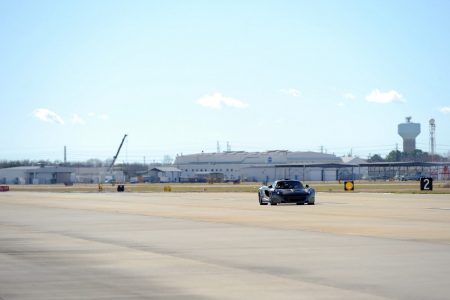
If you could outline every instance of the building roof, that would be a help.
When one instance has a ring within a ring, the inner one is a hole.
[[[336,163],[313,163],[311,164],[280,164],[274,165],[276,169],[277,168],[301,168],[305,167],[312,168],[347,168],[356,167],[360,166],[356,164]]]
[[[3,168],[0,169],[1,171],[6,170],[4,171],[8,170],[12,170],[10,171],[17,170],[17,171],[21,170],[25,171],[33,169],[38,169],[41,167],[37,166],[21,166],[17,167]]]
[[[213,153],[202,153],[177,156],[174,165],[195,164],[267,164],[298,163],[342,163],[341,159],[332,154],[321,153],[308,151],[304,152],[297,151],[277,150],[261,152],[232,151]]]
[[[156,167],[151,169],[150,170],[150,171],[167,172],[181,172],[183,171],[175,167]]]
[[[341,157],[343,163],[356,164],[360,164],[367,163],[367,160],[361,158],[356,156],[343,156],[345,157]]]
[[[450,163],[450,162],[374,162],[372,163],[367,163],[359,164],[359,166],[364,167],[397,167],[406,166],[404,167],[413,166],[415,167],[420,166],[426,167],[435,166],[440,166],[449,165]]]
[[[29,168],[25,171],[28,173],[72,173],[74,172],[74,168],[69,167],[53,166],[47,166],[49,167],[44,167],[33,168],[31,169]]]

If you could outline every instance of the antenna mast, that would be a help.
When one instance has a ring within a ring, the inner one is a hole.
[[[435,129],[436,127],[434,118],[429,120],[430,138],[430,153],[433,157],[435,154],[436,143],[435,138]]]

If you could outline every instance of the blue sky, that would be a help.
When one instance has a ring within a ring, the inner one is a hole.
[[[130,134],[119,161],[159,161],[166,155],[214,152],[218,140],[223,151],[228,140],[232,150],[257,151],[284,149],[295,151],[318,151],[322,145],[329,153],[343,155],[351,152],[362,157],[377,153],[384,155],[402,143],[396,127],[407,116],[422,124],[422,132],[417,139],[417,147],[428,152],[428,119],[435,118],[437,151],[446,155],[450,149],[450,31],[450,2],[446,1],[0,1],[0,89],[2,137],[0,159],[63,159],[63,147],[67,144],[69,160],[106,159],[114,155],[124,133]]]

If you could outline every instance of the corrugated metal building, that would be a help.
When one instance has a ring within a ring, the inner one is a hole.
[[[0,184],[24,184],[28,183],[27,180],[27,171],[30,170],[38,169],[40,167],[38,166],[20,166],[22,167],[18,167],[4,168],[0,169]]]
[[[75,169],[71,168],[58,166],[50,166],[48,167],[43,167],[32,169],[26,171],[27,181],[28,184],[55,184],[71,182],[73,181],[72,175]]]
[[[338,180],[340,170],[351,168],[351,165],[345,166],[342,159],[332,154],[313,152],[294,152],[283,150],[274,150],[276,151],[258,152],[232,151],[219,153],[203,153],[188,155],[177,156],[174,165],[182,171],[181,176],[181,181],[194,181],[199,176],[208,173],[223,173],[225,181],[243,180],[254,181],[271,181],[282,178],[287,176],[293,179],[318,181],[323,180]],[[291,167],[283,168],[284,165]]]
[[[43,167],[39,166],[23,166],[19,167],[7,168],[0,169],[0,184],[42,184],[65,183],[69,182],[78,183],[98,183],[105,182],[105,180],[113,180],[117,182],[125,182],[125,177],[123,171],[118,170],[110,171],[104,167],[100,167],[96,168],[92,167],[75,167],[77,168],[58,166],[47,166]]]
[[[0,169],[0,183],[5,184],[52,184],[59,183],[72,182],[72,177],[74,170],[71,168],[56,166],[45,167],[33,166],[25,166],[21,167],[17,167]]]
[[[149,170],[149,176],[153,177],[155,178],[157,182],[180,182],[180,179],[182,171],[175,167],[160,166],[162,167],[156,167]]]

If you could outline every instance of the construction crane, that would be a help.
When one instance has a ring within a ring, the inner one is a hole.
[[[108,172],[111,172],[115,162],[119,155],[120,151],[127,136],[127,134],[125,134],[121,142],[116,154],[113,158],[113,160],[108,170]]]

